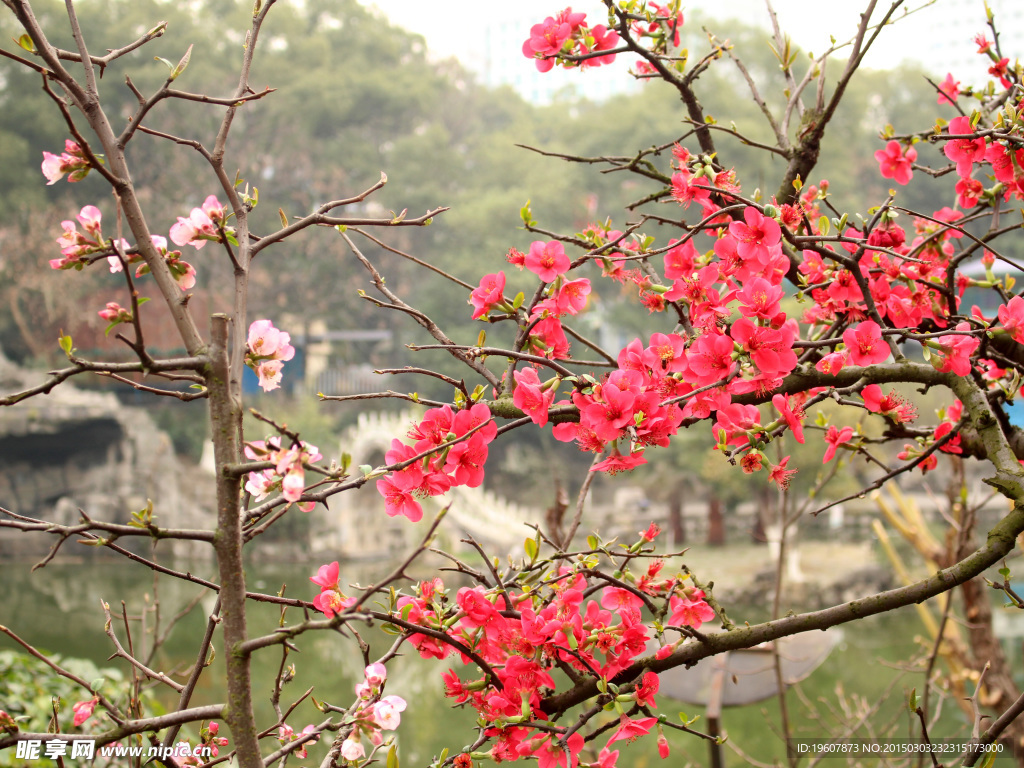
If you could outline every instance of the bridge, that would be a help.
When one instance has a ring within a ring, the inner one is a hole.
[[[414,525],[403,517],[391,518],[386,515],[383,501],[372,482],[357,491],[343,493],[331,500],[329,509],[319,508],[314,529],[323,532],[312,536],[313,551],[329,551],[346,558],[376,558],[400,555],[420,541],[429,523],[441,508],[451,505],[439,530],[438,545],[449,551],[465,550],[459,540],[472,535],[489,554],[522,554],[522,543],[532,532],[525,523],[541,524],[543,517],[541,510],[521,506],[481,488],[455,487],[443,496],[421,499],[425,519]],[[365,464],[380,466],[394,438],[402,439],[421,415],[411,410],[402,412],[369,412],[360,414],[356,424],[345,431],[340,439],[340,452],[351,454],[353,468]]]

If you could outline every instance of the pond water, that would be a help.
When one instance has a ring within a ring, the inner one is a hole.
[[[123,600],[130,616],[135,616],[158,595],[161,608],[160,633],[165,631],[169,619],[203,590],[197,586],[161,576],[155,591],[150,573],[128,563],[100,560],[74,564],[55,563],[31,574],[29,564],[5,563],[0,621],[33,645],[62,655],[87,658],[102,666],[116,666],[107,660],[114,649],[104,633],[101,600],[108,602],[116,616]],[[787,706],[795,737],[819,738],[877,707],[869,719],[875,728],[896,722],[900,738],[915,735],[905,702],[907,691],[922,688],[922,675],[907,660],[924,657],[931,645],[913,608],[845,627],[841,640],[818,670],[787,694]],[[474,713],[449,707],[444,697],[440,675],[452,665],[467,678],[455,657],[442,664],[407,655],[389,666],[388,692],[402,695],[409,702],[398,733],[403,766],[425,766],[446,747],[455,753],[472,741]],[[299,638],[300,653],[289,653],[288,663],[296,665],[295,680],[286,686],[281,705],[286,706],[312,686],[314,698],[347,707],[364,665],[353,643],[335,634],[317,633]],[[756,704],[725,709],[722,724],[732,743],[751,759],[766,763],[785,760],[785,749],[777,735],[780,720],[777,696]],[[214,598],[208,593],[194,610],[177,624],[158,654],[154,667],[164,670],[188,668]],[[316,566],[251,564],[246,570],[250,588],[275,594],[286,583],[287,595],[311,600],[317,588],[308,581]],[[277,649],[257,654],[254,667],[257,716],[262,724],[275,721],[268,696],[282,657]],[[672,731],[668,735],[672,750],[671,765],[707,765],[707,746],[702,740]],[[221,702],[222,646],[217,638],[217,658],[201,679],[193,704]],[[956,703],[946,700],[941,721],[931,730],[934,738],[961,737],[970,731]],[[666,765],[658,759],[653,738],[623,747],[619,766]],[[250,634],[264,634],[278,625],[280,609],[257,603],[251,607]],[[368,584],[387,569],[387,564],[343,566],[342,581]],[[659,709],[677,723],[680,710],[690,717],[703,714],[701,707],[659,697]],[[325,719],[307,698],[289,720],[298,732],[305,724]],[[390,642],[378,628],[365,627],[358,631],[377,651]],[[739,623],[763,619],[756,611],[733,605],[729,613]],[[306,760],[291,760],[288,765],[318,765],[326,746],[319,745]],[[727,766],[751,764],[727,746],[725,752]],[[193,574],[211,577],[212,566],[192,566]],[[131,622],[137,648],[142,634],[141,621]],[[145,623],[151,644],[154,616],[150,612]],[[0,635],[0,650],[17,647]],[[4,708],[5,692],[0,679],[0,708]],[[693,727],[707,730],[703,716]],[[298,621],[299,613],[290,611],[288,621]],[[161,697],[168,706],[177,696]],[[124,634],[118,622],[114,623],[123,642]],[[825,766],[845,764],[831,759]]]

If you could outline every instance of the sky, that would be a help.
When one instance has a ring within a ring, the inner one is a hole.
[[[569,1],[574,11],[587,13],[592,25],[604,19],[607,12],[601,0],[445,0],[443,14],[435,4],[417,0],[359,0],[383,13],[392,23],[424,36],[432,60],[457,59],[487,85],[510,84],[528,101],[547,104],[567,87],[577,95],[599,100],[611,94],[637,88],[635,81],[625,82],[620,69],[600,68],[581,78],[578,71],[568,72],[557,69],[541,77],[521,70],[521,47],[532,25],[563,9]],[[973,36],[987,31],[984,0],[906,0],[868,53],[863,66],[874,69],[892,69],[908,61],[920,64],[938,83],[949,71],[965,86],[986,84],[991,61],[976,52]],[[804,52],[823,53],[831,44],[830,35],[842,44],[855,36],[861,10],[869,0],[772,0],[781,27]],[[685,23],[692,23],[697,13],[720,39],[730,38],[730,17],[763,27],[767,44],[771,28],[765,0],[684,0]],[[1000,23],[1003,56],[1024,56],[1024,0],[986,0]],[[876,20],[884,16],[890,0],[877,0]],[[490,39],[482,32],[492,26]],[[836,58],[847,58],[842,48]]]

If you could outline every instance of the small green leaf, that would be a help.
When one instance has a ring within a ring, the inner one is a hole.
[[[20,37],[16,39],[16,43],[25,50],[32,53],[36,53],[36,48],[34,42],[28,33],[23,33]]]
[[[70,357],[73,351],[72,344],[72,340],[71,335],[62,334],[59,338],[59,345],[66,355]]]
[[[191,43],[187,50],[177,65],[172,70],[169,77],[169,81],[173,81],[183,73],[187,67],[189,63],[193,47]]]
[[[392,744],[388,751],[386,762],[386,768],[399,768],[399,761],[397,751],[397,744]]]
[[[279,208],[278,212],[283,228],[288,228],[288,221],[287,217],[282,208]]]
[[[596,549],[600,546],[600,542],[597,536],[593,534],[587,536],[587,541],[588,547],[591,549]]]
[[[539,549],[536,541],[532,538],[527,538],[524,543],[524,549],[531,562],[535,561],[539,553]]]
[[[155,56],[154,59],[161,62],[166,65],[169,71],[173,73],[174,65],[168,60],[158,56]]]
[[[912,688],[908,695],[908,706],[911,712],[916,712],[919,706],[918,702],[918,698],[916,692],[916,688]]]
[[[819,232],[824,236],[828,236],[831,230],[831,223],[826,215],[822,215],[819,219],[818,224]]]
[[[525,295],[523,292],[519,292],[516,296],[513,302],[513,309],[519,309],[522,305],[525,299]]]
[[[520,210],[520,215],[524,225],[529,226],[534,223],[530,206],[530,200],[528,200],[524,206]]]

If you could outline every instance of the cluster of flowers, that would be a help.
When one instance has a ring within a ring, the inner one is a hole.
[[[111,273],[121,272],[124,264],[136,264],[136,278],[149,273],[149,267],[143,260],[137,249],[133,249],[123,238],[116,241],[103,238],[101,226],[102,213],[95,205],[84,206],[76,218],[84,231],[79,231],[74,221],[66,220],[61,223],[63,234],[56,240],[61,247],[62,258],[49,261],[53,269],[82,269],[96,258],[106,255]],[[209,241],[226,242],[237,245],[233,228],[225,226],[229,213],[214,195],[209,195],[200,208],[194,208],[188,217],[179,217],[170,230],[171,241],[178,246],[190,245],[199,250]],[[66,139],[66,151],[58,156],[45,151],[42,170],[51,185],[69,173],[68,181],[73,182],[83,179],[91,167],[79,145]],[[196,269],[181,258],[182,252],[168,249],[168,240],[161,235],[150,235],[153,246],[163,258],[175,281],[182,290],[190,290],[196,284]]]
[[[570,7],[549,18],[531,27],[530,37],[523,44],[522,51],[524,56],[534,61],[539,72],[549,72],[557,63],[566,68],[584,68],[613,63],[616,53],[599,54],[603,51],[611,51],[621,40],[620,35],[602,24],[590,26],[586,23],[586,14],[574,12]],[[684,21],[680,0],[671,0],[664,5],[647,2],[643,15],[631,23],[631,33],[638,39],[646,39],[652,51],[665,54],[670,45],[679,48],[681,40],[680,31]],[[646,60],[640,60],[636,66],[636,72],[651,75],[655,70]]]
[[[354,603],[356,599],[347,597],[341,589],[339,581],[340,577],[340,562],[336,561],[328,565],[321,565],[316,576],[310,577],[311,581],[319,586],[321,590],[319,595],[314,598],[313,603],[314,607],[330,618],[344,610]]]
[[[283,745],[290,743],[307,735],[315,732],[316,728],[313,724],[309,724],[300,732],[297,734],[291,726],[284,724],[279,727],[278,732],[278,741]],[[317,735],[305,741],[296,749],[292,753],[299,759],[303,759],[307,757],[307,747],[311,746],[319,740],[319,733]]]
[[[103,310],[98,311],[98,315],[109,322],[112,326],[121,323],[132,322],[133,318],[132,312],[115,302],[108,302],[106,306]]]
[[[376,487],[385,500],[387,514],[391,516],[402,515],[415,523],[422,518],[422,508],[417,498],[444,494],[453,486],[477,487],[483,482],[485,464],[488,456],[488,444],[497,436],[497,427],[486,404],[478,403],[467,409],[455,412],[448,406],[428,410],[421,421],[410,430],[408,437],[415,442],[409,446],[395,439],[385,457],[388,466],[408,462],[405,467],[377,480]]]
[[[122,238],[116,241],[104,239],[101,226],[102,213],[96,206],[88,205],[83,207],[76,218],[85,231],[79,232],[74,221],[66,220],[62,222],[63,234],[56,240],[61,247],[62,258],[49,260],[51,268],[63,270],[72,269],[80,270],[93,260],[89,257],[106,255],[111,273],[121,272],[124,264],[137,264],[136,277],[149,273],[149,268],[137,251],[132,251],[128,242]],[[188,290],[195,285],[196,272],[192,265],[182,260],[180,251],[168,251],[166,238],[159,235],[151,235],[151,241],[154,247],[164,259],[175,281],[182,290]]]
[[[219,723],[211,722],[200,728],[200,741],[194,750],[188,742],[179,742],[180,751],[187,754],[191,749],[191,755],[180,760],[174,760],[181,766],[198,766],[205,765],[207,761],[195,755],[200,754],[206,754],[205,748],[209,748],[209,755],[214,758],[218,756],[220,747],[228,746],[228,738],[219,736]]]
[[[188,741],[177,742],[174,752],[186,757],[179,759],[175,757],[167,758],[174,764],[180,766],[199,766],[205,764],[195,755],[202,754],[208,754],[213,757],[217,757],[220,747],[227,746],[228,738],[218,736],[219,730],[219,723],[211,722],[200,727],[200,743],[195,750]],[[89,699],[77,702],[72,705],[73,719],[73,726],[77,728],[83,726],[93,714],[98,701],[98,695]],[[7,728],[16,728],[16,722],[4,711],[0,709],[0,730]],[[115,742],[112,746],[119,746],[119,742]],[[205,748],[209,749],[208,753]]]
[[[794,472],[786,467],[788,456],[774,466],[759,449],[759,443],[780,426],[788,429],[803,443],[801,405],[814,391],[798,397],[775,396],[773,403],[781,418],[764,425],[757,406],[732,404],[733,395],[769,395],[798,364],[795,344],[818,336],[840,319],[852,320],[838,341],[812,358],[819,371],[835,375],[847,365],[869,366],[887,361],[891,352],[886,329],[868,317],[867,292],[879,316],[895,329],[915,331],[922,326],[949,330],[922,341],[935,368],[962,376],[969,374],[985,327],[991,335],[1007,333],[1024,342],[1024,299],[1014,298],[998,309],[999,329],[974,310],[975,326],[963,321],[949,329],[948,316],[959,309],[959,299],[968,286],[989,284],[956,273],[956,296],[945,290],[946,275],[961,233],[955,224],[964,214],[947,207],[914,221],[915,237],[910,242],[893,215],[883,215],[871,230],[845,229],[837,245],[804,250],[797,271],[814,302],[797,320],[780,309],[784,293],[781,283],[791,266],[782,249],[782,235],[809,226],[813,234],[820,234],[818,201],[827,191],[827,182],[806,188],[793,205],[744,207],[742,221],[715,215],[741,189],[732,171],[713,170],[705,158],[695,158],[683,147],[673,149],[678,168],[672,179],[672,196],[684,208],[697,202],[714,245],[706,254],[697,250],[693,233],[664,251],[664,283],[639,270],[623,269],[624,259],[605,259],[605,274],[620,282],[635,282],[642,302],[653,312],[673,304],[686,315],[694,335],[654,334],[647,345],[635,339],[618,355],[618,368],[598,382],[587,376],[576,377],[571,401],[580,412],[579,422],[555,425],[556,438],[576,441],[582,450],[612,453],[594,469],[615,472],[642,464],[644,447],[666,444],[684,418],[715,418],[716,443],[740,450],[742,467],[750,473],[769,465],[769,479],[784,485]],[[543,304],[557,308],[559,286],[581,282],[566,280],[569,262],[556,242],[531,245],[531,257],[512,251],[511,261],[524,265],[549,284]],[[515,371],[514,403],[542,427],[549,409],[570,402],[554,400],[562,376],[543,381],[534,367]],[[980,139],[951,139],[945,149],[962,179],[969,177],[974,162],[991,162],[996,175],[1024,166],[1024,158],[1000,165],[1006,147]],[[883,397],[877,384],[862,390],[864,407],[900,423],[916,418],[914,408],[893,392]],[[837,448],[853,439],[853,429],[832,427],[826,431],[824,461],[832,460]],[[504,298],[500,289],[488,296],[482,285],[470,300],[482,315]],[[622,236],[596,225],[585,233],[596,246]],[[972,131],[968,118],[956,118],[950,125],[951,135]],[[992,381],[1002,373],[993,361],[979,361]],[[619,249],[628,256],[638,248],[633,240]],[[618,442],[627,440],[629,451],[620,451]],[[547,266],[537,257],[552,253]]]
[[[51,268],[64,270],[73,268],[80,270],[90,261],[87,257],[98,254],[114,254],[108,257],[113,272],[113,263],[116,262],[119,269],[121,263],[117,253],[125,254],[130,246],[123,238],[116,242],[104,240],[101,224],[102,212],[95,206],[86,204],[75,218],[84,230],[79,232],[74,221],[66,220],[61,223],[63,234],[56,240],[61,247],[62,258],[49,260]]]
[[[193,208],[188,218],[178,216],[177,223],[170,228],[170,238],[177,246],[191,245],[197,250],[203,248],[208,241],[219,242],[228,242],[237,245],[232,228],[225,226],[227,215],[225,208],[214,195],[209,195],[200,208]]]
[[[386,667],[379,663],[372,663],[364,669],[364,682],[357,684],[355,690],[358,700],[355,706],[355,711],[349,717],[353,729],[342,743],[341,755],[345,760],[352,761],[363,759],[366,753],[361,740],[365,737],[375,748],[383,743],[383,731],[393,731],[399,727],[402,713],[407,707],[405,700],[396,695],[380,696],[382,692],[387,675]]]
[[[295,349],[290,343],[291,339],[290,334],[274,327],[271,320],[256,320],[249,326],[245,362],[257,375],[260,387],[266,392],[279,388],[282,377],[283,364],[294,357]]]
[[[58,156],[44,150],[43,154],[44,158],[41,167],[43,175],[47,178],[47,184],[52,185],[61,180],[65,174],[69,174],[68,181],[73,183],[82,180],[88,175],[91,165],[80,146],[75,142],[69,139],[65,141],[65,151]]]
[[[686,586],[679,577],[659,578],[664,562],[655,558],[638,578],[626,568],[622,578],[629,589],[590,581],[584,565],[562,566],[538,587],[518,592],[509,585],[499,589],[461,587],[453,599],[439,577],[419,584],[415,596],[399,596],[393,613],[407,623],[433,630],[430,634],[414,632],[407,639],[423,657],[442,660],[454,655],[466,667],[482,661],[492,673],[466,682],[451,668],[444,675],[446,694],[455,704],[470,704],[479,714],[493,745],[489,752],[470,755],[468,759],[514,760],[534,756],[544,768],[567,764],[559,740],[565,729],[536,729],[531,723],[548,724],[540,705],[543,694],[557,688],[552,673],[555,667],[568,665],[581,675],[597,678],[605,691],[614,690],[613,704],[621,720],[602,752],[603,765],[613,765],[617,752],[610,752],[611,745],[650,733],[658,720],[653,717],[631,718],[624,711],[635,703],[646,708],[655,708],[660,677],[648,669],[629,685],[609,688],[608,682],[625,670],[646,651],[653,632],[640,618],[645,602],[660,601],[664,627],[699,627],[715,617],[702,591]],[[581,734],[574,734],[566,741],[575,767],[584,742]],[[659,648],[656,658],[667,658],[683,639]],[[658,534],[656,525],[643,534],[637,548]],[[314,579],[318,584],[332,577],[334,565],[320,568],[326,579]],[[668,745],[662,734],[658,744],[666,756]],[[473,649],[473,659],[458,648]]]
[[[267,461],[275,465],[265,470],[250,472],[244,489],[252,495],[257,502],[263,500],[273,491],[280,490],[284,499],[289,502],[299,502],[305,487],[305,465],[313,463],[323,458],[316,447],[300,441],[287,448],[282,448],[279,437],[274,436],[262,441],[246,443],[244,450],[246,457],[255,461]],[[315,507],[315,502],[306,502],[298,505],[302,511],[309,512]]]
[[[530,36],[524,43],[522,49],[524,56],[535,60],[535,65],[540,72],[549,72],[557,62],[566,68],[577,67],[583,68],[613,63],[616,54],[592,56],[586,55],[613,49],[620,41],[619,34],[602,24],[587,26],[585,13],[576,13],[569,8],[531,27]],[[561,56],[584,57],[568,59]]]

